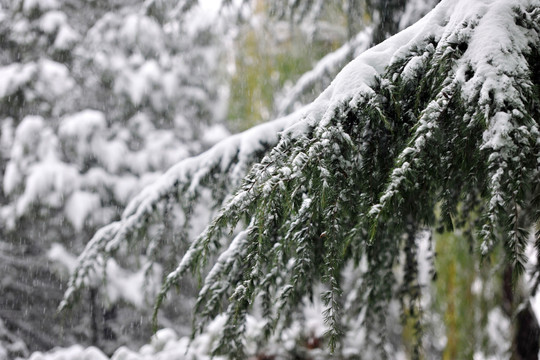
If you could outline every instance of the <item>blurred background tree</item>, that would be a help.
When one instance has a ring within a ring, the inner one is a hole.
[[[78,342],[96,344],[111,352],[121,343],[136,343],[147,339],[150,333],[140,318],[148,315],[145,294],[152,290],[137,273],[131,273],[112,262],[107,292],[92,288],[80,308],[65,318],[56,313],[70,268],[87,240],[98,228],[117,218],[130,197],[179,160],[197,153],[229,134],[224,124],[227,101],[227,84],[222,69],[224,49],[216,36],[220,29],[193,17],[190,24],[180,15],[171,19],[165,14],[171,9],[161,2],[20,0],[2,2],[0,16],[1,68],[0,105],[2,158],[0,162],[2,175],[0,249],[3,276],[1,284],[0,315],[7,327],[27,342],[30,351]],[[135,251],[125,257],[126,264],[146,261]],[[118,302],[126,303],[127,307],[117,307]]]

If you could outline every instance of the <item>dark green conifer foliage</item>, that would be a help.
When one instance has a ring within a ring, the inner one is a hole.
[[[166,278],[156,306],[156,312],[170,290],[182,276],[194,271],[204,271],[208,258],[219,256],[204,282],[196,307],[197,331],[211,319],[224,310],[228,321],[216,353],[243,355],[242,338],[247,314],[256,303],[268,321],[266,334],[285,325],[289,316],[300,304],[304,295],[321,296],[327,308],[324,314],[328,329],[327,337],[331,349],[338,347],[343,330],[342,314],[365,313],[365,329],[383,336],[388,304],[392,299],[401,298],[404,311],[420,320],[415,234],[425,228],[453,229],[472,226],[480,231],[471,245],[485,255],[501,243],[516,276],[523,272],[526,259],[524,251],[529,234],[536,225],[537,247],[540,251],[538,191],[540,149],[539,57],[540,9],[523,1],[512,9],[513,23],[507,34],[513,47],[501,49],[516,66],[510,69],[496,57],[484,63],[466,58],[483,15],[473,14],[458,24],[449,25],[443,35],[429,32],[393,58],[384,72],[377,75],[369,87],[359,87],[330,102],[321,117],[311,119],[307,116],[300,125],[284,131],[274,145],[271,141],[258,149],[270,148],[260,162],[257,154],[240,164],[254,163],[241,183],[227,200],[219,215],[192,244],[176,270]],[[78,288],[100,252],[114,252],[121,240],[128,239],[133,229],[145,229],[135,221],[152,212],[140,206],[140,214],[115,225],[94,238],[74,278],[72,292]],[[342,270],[351,262],[361,269],[362,283],[353,290],[358,300],[354,307],[343,309]],[[169,191],[180,191],[179,196],[201,184],[200,175],[188,168]],[[484,77],[489,66],[495,70],[494,79],[505,82],[507,96]],[[216,175],[219,166],[205,167],[207,179],[213,176],[229,179],[230,174]],[[399,264],[404,270],[404,279],[399,286],[392,269]],[[319,280],[326,286],[322,294],[313,294],[313,284]],[[517,45],[520,35],[530,40],[526,46]]]

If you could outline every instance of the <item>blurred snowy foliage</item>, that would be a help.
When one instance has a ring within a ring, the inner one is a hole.
[[[109,354],[120,343],[137,344],[146,336],[140,318],[146,317],[162,268],[176,265],[179,256],[210,219],[230,188],[236,187],[250,166],[269,145],[260,141],[260,133],[275,134],[296,119],[294,114],[255,131],[252,141],[240,140],[238,152],[223,153],[229,160],[209,165],[231,170],[233,175],[217,192],[207,193],[195,187],[196,182],[208,182],[213,175],[197,170],[201,164],[195,164],[193,190],[199,204],[167,202],[157,206],[160,215],[149,221],[145,230],[154,241],[147,249],[124,247],[119,260],[101,259],[106,271],[94,275],[80,306],[63,319],[54,314],[69,271],[73,271],[76,254],[98,228],[119,218],[122,210],[137,193],[157,179],[165,169],[206,149],[230,135],[226,121],[229,104],[229,84],[232,38],[247,28],[238,25],[237,16],[251,19],[248,25],[260,30],[268,20],[257,8],[258,2],[223,2],[222,6],[204,0],[196,6],[194,1],[174,2],[157,0],[137,1],[116,0],[107,2],[68,0],[0,0],[0,41],[4,50],[0,53],[0,181],[0,254],[6,274],[0,285],[0,318],[34,350],[78,342],[98,344]],[[345,30],[332,16],[341,4],[305,1],[300,12],[277,13],[288,6],[276,3],[264,10],[277,21],[270,25],[270,33],[277,34],[269,48],[288,41],[289,20],[299,23],[305,37],[331,42],[344,39]],[[292,106],[276,106],[283,115],[308,102],[325,87],[350,58],[362,52],[370,43],[370,30],[366,29],[343,48],[323,59],[292,88],[294,92],[286,97]],[[297,341],[314,341],[322,336],[321,328],[302,334],[303,323],[288,332],[291,338],[280,339],[293,351]],[[183,301],[189,306],[193,300],[188,290]],[[97,356],[97,349],[89,349],[86,356]],[[173,325],[176,320],[163,317],[161,321]],[[249,59],[247,52],[231,55]],[[173,303],[171,313],[181,311]],[[232,169],[229,163],[240,160]]]
[[[439,13],[362,55],[369,47],[412,24],[434,7],[437,1],[297,1],[166,1],[0,0],[0,184],[0,268],[6,272],[0,284],[0,360],[29,356],[29,350],[57,348],[47,352],[33,352],[31,360],[110,359],[120,360],[219,359],[211,354],[235,345],[222,343],[224,335],[234,333],[250,359],[342,359],[377,358],[383,351],[389,358],[406,359],[415,338],[426,345],[426,357],[441,355],[449,340],[438,314],[413,314],[416,309],[429,309],[437,300],[428,285],[433,275],[433,242],[423,225],[412,234],[399,234],[400,241],[382,247],[396,257],[391,269],[376,269],[368,250],[356,259],[357,265],[322,261],[326,270],[309,268],[307,254],[338,250],[325,248],[315,250],[305,239],[324,239],[328,234],[309,227],[318,202],[300,180],[310,176],[310,185],[325,187],[341,173],[327,167],[327,155],[349,175],[351,164],[340,151],[352,142],[342,125],[342,115],[367,104],[394,121],[378,101],[394,101],[394,91],[404,84],[419,82],[428,70],[433,75],[432,58],[442,61],[439,70],[464,53],[468,55],[455,67],[458,81],[465,79],[463,93],[482,102],[486,116],[491,116],[490,97],[495,94],[494,109],[504,104],[501,87],[492,82],[494,60],[510,72],[494,47],[478,47],[496,55],[489,61],[471,49],[490,40],[472,31],[486,11],[462,6],[452,15],[447,0]],[[422,120],[401,154],[388,178],[374,172],[380,181],[374,195],[353,197],[381,199],[362,215],[384,218],[417,162],[404,160],[420,153],[439,126],[433,113],[448,105],[447,92],[457,91],[448,84],[420,114],[410,109],[397,121],[362,131],[365,138],[402,126],[402,119]],[[288,34],[295,23],[304,37],[325,42],[347,41],[316,63],[296,81],[286,81],[256,50],[275,57],[281,44],[289,44],[298,53],[303,51]],[[202,262],[195,275],[204,279],[198,301],[192,280],[180,281],[181,297],[164,302],[158,320],[164,327],[145,345],[152,302],[164,272],[180,266],[166,278],[165,292],[184,272]],[[475,359],[508,352],[512,341],[505,332],[511,314],[496,307],[477,323],[487,332],[485,349],[476,348]],[[510,155],[512,123],[520,114],[499,112],[492,117],[482,139],[482,150]],[[263,238],[280,225],[287,229],[266,252],[276,259],[289,257],[279,241],[292,238],[295,257],[268,270],[264,252],[249,246],[258,230]],[[231,329],[235,300],[249,298],[250,282],[237,283],[248,277],[266,287],[253,302],[250,314],[239,308],[236,314],[246,320],[236,329]],[[370,301],[376,280],[387,285],[382,291],[402,294],[377,308],[384,316],[375,317],[360,303]],[[222,223],[204,229],[223,204],[235,223],[247,216],[244,232],[232,225],[230,243],[223,234]],[[231,111],[236,89],[235,75],[265,83],[260,91],[247,84],[244,109]],[[83,300],[62,319],[55,314],[70,272],[76,272],[65,297],[79,296]],[[228,127],[238,128],[229,117],[238,115],[247,126],[256,112],[260,119],[277,119],[231,137]],[[283,219],[281,194],[293,183],[298,186],[291,196],[291,219]],[[192,320],[185,309],[195,306],[201,313],[193,339],[184,336]],[[288,283],[302,278],[298,272],[319,273],[299,290]],[[273,35],[264,41],[245,30],[250,27]],[[265,104],[256,93],[271,89],[272,105]],[[351,183],[335,200],[341,204],[356,185]],[[479,277],[474,286],[484,289],[495,284]],[[329,348],[337,335],[343,339],[333,355]],[[494,192],[491,208],[502,205],[502,197]],[[489,184],[491,191],[500,185],[501,172]],[[253,215],[259,197],[265,200],[262,211]],[[421,317],[430,327],[422,334],[418,324]],[[481,34],[497,30],[488,20]],[[402,311],[407,304],[410,312],[404,322]],[[402,99],[395,111],[411,104]],[[403,239],[414,245],[398,248]],[[511,93],[512,101],[520,102],[519,94]],[[78,261],[74,255],[88,246]],[[476,20],[466,17],[476,9]],[[376,96],[374,88],[390,97]],[[261,267],[246,268],[257,260]],[[515,53],[515,41],[506,50]],[[227,250],[209,257],[222,246]],[[266,225],[259,230],[254,219]],[[348,219],[351,205],[341,218]],[[230,49],[242,43],[242,51]],[[342,305],[343,313],[332,311]],[[393,227],[396,220],[385,219]]]
[[[151,306],[152,287],[159,283],[160,264],[146,265],[146,260],[135,253],[126,256],[123,264],[108,260],[107,288],[98,295],[86,295],[81,307],[91,307],[90,315],[80,308],[64,319],[54,313],[62,290],[77,253],[96,229],[118,218],[122,209],[133,196],[176,162],[198,153],[230,134],[224,124],[227,102],[227,86],[222,68],[225,50],[218,22],[201,27],[196,18],[183,13],[175,17],[167,17],[169,6],[166,2],[17,0],[0,2],[0,41],[3,45],[0,57],[0,183],[0,254],[5,275],[0,285],[0,318],[34,350],[81,341],[114,347],[150,335],[134,326]],[[120,301],[140,310],[130,313],[115,308]],[[143,263],[142,270],[129,270],[132,265]],[[102,280],[95,278],[96,289]]]
[[[0,318],[0,360],[7,360],[17,358],[25,358],[29,356],[29,351],[26,345],[23,340],[18,337],[12,332],[8,330]]]
[[[326,347],[338,351],[347,349],[341,342],[350,332],[364,337],[356,340],[366,357],[397,357],[405,349],[418,359],[424,350],[427,357],[457,354],[455,299],[449,299],[444,314],[448,316],[447,329],[434,331],[434,337],[424,332],[423,321],[441,324],[441,319],[425,309],[430,306],[423,281],[433,276],[418,258],[435,244],[426,245],[417,237],[427,227],[464,233],[460,240],[485,256],[491,255],[499,268],[497,249],[501,248],[507,260],[500,293],[479,292],[482,311],[472,322],[471,346],[465,350],[481,356],[500,356],[513,348],[505,339],[493,348],[482,334],[497,337],[499,325],[517,313],[516,334],[520,334],[526,321],[531,334],[539,334],[538,321],[531,312],[527,293],[513,292],[512,284],[528,263],[525,249],[538,217],[538,92],[535,86],[538,76],[539,16],[537,0],[477,2],[445,0],[419,22],[359,55],[340,71],[328,87],[311,103],[283,117],[223,140],[201,155],[181,161],[131,201],[120,219],[99,230],[88,244],[73,275],[64,306],[99,272],[103,257],[114,256],[130,245],[157,248],[156,239],[148,235],[148,221],[167,215],[160,205],[176,199],[184,209],[199,201],[202,189],[209,190],[216,206],[223,206],[218,215],[190,245],[175,270],[166,277],[156,308],[183,277],[194,272],[205,277],[195,307],[195,336],[203,334],[215,318],[226,315],[222,336],[213,352],[239,358],[248,356],[246,325],[259,304],[264,320],[264,338],[283,333],[302,305],[304,295],[323,298]],[[356,282],[351,285],[344,281],[346,268],[353,262]],[[490,288],[495,282],[481,277],[473,288]],[[489,305],[503,310],[485,314]],[[316,281],[324,282],[323,288],[313,288]],[[362,325],[352,326],[350,320],[355,318]],[[401,329],[395,320],[401,311]],[[376,29],[386,35],[388,27]],[[391,19],[397,14],[380,13]]]
[[[312,302],[306,298],[303,306],[289,326],[262,343],[261,340],[267,322],[259,317],[248,315],[246,322],[246,332],[247,336],[244,341],[247,359],[331,359],[336,358],[324,344],[324,335],[327,330],[322,314],[324,307],[321,301],[316,299]],[[197,335],[193,338],[178,335],[174,330],[167,328],[159,330],[153,335],[149,343],[144,345],[137,351],[122,346],[111,355],[109,360],[208,360],[212,359],[225,360],[228,356],[211,355],[213,350],[219,343],[219,339],[226,325],[226,315],[220,315],[210,323],[202,334]],[[340,355],[342,359],[376,358],[377,354],[376,349],[370,349],[366,344],[365,334],[361,319],[355,319],[344,341],[344,347]],[[60,348],[47,352],[34,352],[29,360],[109,359],[106,355],[94,347],[86,348],[78,345],[67,348]],[[402,350],[388,349],[395,359],[405,359],[404,354]],[[399,321],[397,316],[393,321],[398,325]],[[396,305],[394,315],[397,315],[398,310]]]

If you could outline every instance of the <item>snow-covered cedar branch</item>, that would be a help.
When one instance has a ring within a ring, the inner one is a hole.
[[[528,237],[538,219],[537,184],[540,174],[539,92],[540,76],[540,0],[444,0],[419,22],[364,53],[348,64],[312,104],[292,115],[227,139],[201,156],[181,162],[129,204],[121,220],[99,231],[88,245],[73,276],[64,304],[69,302],[101,255],[113,253],[137,229],[142,229],[158,203],[170,195],[192,197],[200,185],[221,187],[224,177],[229,189],[236,189],[209,227],[192,243],[176,270],[166,278],[156,308],[181,277],[202,267],[208,257],[221,253],[198,298],[197,312],[201,327],[220,312],[228,298],[227,321],[217,352],[242,354],[242,335],[246,315],[256,298],[267,321],[268,333],[289,314],[319,279],[327,286],[323,296],[330,345],[336,344],[341,334],[341,270],[350,262],[368,267],[355,310],[365,313],[367,330],[384,326],[385,306],[396,295],[392,267],[399,262],[402,251],[414,251],[415,244],[407,234],[424,226],[475,227],[480,230],[476,246],[485,254],[500,242],[516,273],[522,271],[526,260],[524,250]],[[224,232],[244,228],[232,242],[223,241]],[[238,188],[238,180],[255,160]],[[258,154],[268,149],[261,161]],[[220,250],[229,243],[229,250]]]
[[[331,81],[351,59],[355,58],[367,49],[373,43],[373,26],[369,26],[361,31],[338,49],[328,54],[316,63],[312,70],[308,71],[299,78],[294,85],[277,104],[277,112],[280,114],[288,114],[294,109],[297,103],[302,103],[302,98],[311,93],[317,91],[321,91],[327,87]],[[399,12],[399,30],[402,30],[413,23],[435,6],[436,0],[414,0],[416,1],[408,1],[403,13]]]
[[[159,204],[166,201],[175,196],[185,198],[191,204],[199,197],[201,189],[207,187],[214,188],[213,197],[218,207],[226,194],[239,185],[251,165],[260,159],[262,154],[277,143],[279,132],[298,121],[305,109],[265,124],[259,125],[240,134],[234,135],[222,141],[201,155],[183,160],[171,168],[153,184],[147,187],[130,202],[123,213],[120,221],[109,224],[98,231],[90,241],[79,258],[79,264],[72,279],[70,287],[66,293],[66,300],[71,297],[73,291],[78,290],[88,282],[90,278],[98,274],[103,255],[114,253],[123,242],[132,238],[136,232],[143,231],[153,215],[160,211]],[[63,301],[61,308],[67,305],[68,301]]]

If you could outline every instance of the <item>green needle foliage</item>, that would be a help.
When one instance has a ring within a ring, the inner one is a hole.
[[[472,246],[486,256],[500,243],[516,275],[522,274],[526,262],[525,247],[539,220],[538,183],[540,176],[539,88],[540,70],[540,3],[536,1],[495,1],[489,4],[454,0],[444,1],[421,22],[360,56],[344,69],[327,91],[305,110],[303,116],[295,115],[278,140],[272,137],[256,154],[267,149],[262,158],[237,156],[232,163],[254,164],[237,187],[227,166],[212,166],[208,176],[226,184],[232,195],[219,197],[225,204],[208,228],[193,242],[177,268],[165,280],[156,304],[156,314],[166,295],[182,276],[205,269],[208,259],[218,256],[203,284],[196,307],[197,330],[201,331],[210,319],[225,311],[227,321],[216,353],[242,358],[246,314],[257,304],[267,322],[267,335],[285,325],[305,295],[322,295],[329,347],[334,351],[343,335],[344,318],[362,314],[367,331],[383,336],[388,305],[392,299],[401,299],[405,311],[415,317],[419,296],[416,233],[430,227],[478,229]],[[122,241],[132,241],[134,230],[144,231],[143,220],[156,213],[138,200],[138,215],[131,208],[120,222],[98,233],[87,249],[66,296],[68,300],[84,283],[84,277],[102,253],[114,253]],[[342,278],[344,268],[353,262],[363,277],[355,289],[357,303],[344,309]],[[160,194],[173,193],[185,199],[185,189],[205,184],[213,189],[211,181],[201,182],[195,175],[205,164],[194,170],[186,170]],[[313,284],[320,281],[326,286],[322,294],[313,294]],[[404,268],[403,280],[397,279],[393,269],[397,266]],[[158,204],[165,195],[154,197],[150,204]],[[536,246],[540,250],[540,239],[536,231]]]

